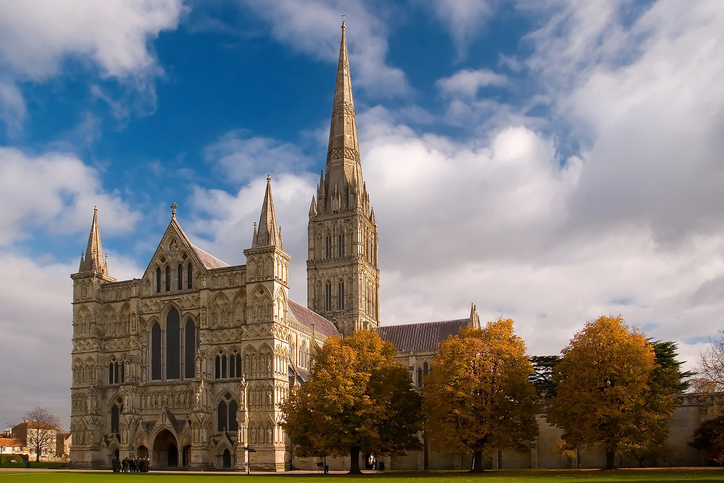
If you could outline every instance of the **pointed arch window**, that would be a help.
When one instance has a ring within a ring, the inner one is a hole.
[[[115,434],[119,434],[120,424],[120,415],[121,409],[119,404],[114,404],[111,409],[111,433]]]
[[[165,270],[165,291],[168,292],[171,290],[171,278],[170,267],[166,265]]]
[[[331,235],[327,235],[326,237],[325,244],[325,248],[326,258],[328,259],[332,258],[332,239]]]
[[[228,409],[226,401],[220,401],[218,405],[217,412],[217,431],[221,432],[229,430],[228,419]]]
[[[156,292],[159,293],[160,293],[161,289],[161,271],[160,267],[157,267],[156,270]]]
[[[340,280],[338,284],[338,298],[337,302],[338,310],[344,310],[345,290],[345,284],[343,280]]]
[[[162,375],[161,364],[161,328],[159,324],[155,323],[152,328],[151,333],[151,340],[150,344],[151,350],[151,380],[161,380]]]
[[[332,310],[332,291],[331,284],[328,280],[326,283],[325,290],[325,310],[329,312],[330,311]]]
[[[241,356],[235,349],[234,352],[230,355],[229,360],[229,378],[237,378],[241,377]]]
[[[184,377],[187,379],[193,379],[195,376],[195,364],[196,342],[196,331],[195,322],[192,320],[188,320],[185,326],[184,342]]]
[[[178,264],[177,269],[177,289],[182,291],[183,287],[183,269],[181,264]]]
[[[166,379],[180,379],[180,335],[179,312],[173,307],[169,312],[166,318]]]
[[[223,398],[219,403],[217,407],[217,431],[221,432],[226,431],[231,431],[235,432],[238,431],[238,423],[236,419],[236,415],[238,408],[238,403],[233,399],[229,393],[226,393]]]
[[[339,234],[338,237],[338,257],[341,258],[345,256],[345,235],[343,234]]]
[[[191,263],[189,263],[187,267],[187,289],[192,289],[193,287],[193,281],[192,283],[193,277],[193,267]]]
[[[110,362],[108,370],[109,374],[109,385],[122,384],[124,381],[124,365],[114,359],[114,360]]]

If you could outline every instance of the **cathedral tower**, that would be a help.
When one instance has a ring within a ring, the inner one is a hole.
[[[316,196],[312,198],[309,214],[308,235],[307,287],[308,307],[333,322],[341,333],[348,335],[358,330],[379,326],[379,304],[378,300],[379,280],[377,226],[362,174],[345,33],[345,26],[343,21],[341,42],[332,113],[326,168],[320,178]]]

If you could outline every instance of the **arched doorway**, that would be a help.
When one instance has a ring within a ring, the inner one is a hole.
[[[148,458],[149,452],[148,454],[148,449],[143,445],[142,445],[137,448],[137,456],[140,458]]]
[[[191,454],[191,447],[192,446],[188,445],[183,448],[182,456],[183,460],[182,465],[187,468],[190,464]]]
[[[228,448],[226,449],[225,449],[222,455],[222,467],[226,469],[231,468],[231,454]]]
[[[159,467],[177,467],[179,460],[178,449],[176,439],[172,433],[168,430],[163,430],[157,435],[153,444],[153,456],[152,465]]]

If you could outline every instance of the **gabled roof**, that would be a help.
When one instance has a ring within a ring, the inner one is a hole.
[[[333,323],[307,308],[289,299],[288,303],[289,309],[288,316],[293,320],[310,329],[311,330],[314,324],[314,331],[328,337],[340,337],[340,335]]]
[[[195,245],[191,244],[192,248],[200,262],[206,270],[211,269],[227,267],[230,265],[205,251]]]
[[[193,245],[181,227],[176,218],[176,205],[173,204],[172,218],[160,240],[155,252],[151,259],[153,260],[169,238],[173,238],[178,239],[181,245],[185,245],[193,260],[194,259],[206,270],[228,267],[229,265],[198,247]],[[151,263],[150,261],[143,276],[151,269]]]
[[[472,321],[468,318],[462,319],[422,323],[390,326],[383,326],[373,329],[382,339],[393,343],[398,352],[408,352],[413,351],[428,352],[435,351],[440,343],[448,337],[452,335],[457,335],[459,331],[463,326],[470,325]]]

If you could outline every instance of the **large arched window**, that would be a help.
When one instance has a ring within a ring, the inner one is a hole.
[[[221,432],[229,430],[228,419],[227,403],[224,401],[220,401],[217,410],[217,431]]]
[[[226,393],[223,400],[220,401],[217,407],[217,431],[221,432],[226,431],[238,431],[238,423],[236,419],[236,415],[238,408],[237,401],[233,400],[230,394]]]
[[[195,364],[196,342],[196,337],[195,324],[193,320],[188,320],[185,326],[184,363],[185,367],[184,376],[187,379],[193,379],[195,376]]]
[[[120,412],[120,408],[118,404],[114,404],[111,409],[111,433],[116,434],[120,434],[119,428]]]
[[[151,333],[151,380],[161,380],[162,375],[161,364],[161,329],[159,324],[155,323],[152,328]]]
[[[166,319],[166,379],[180,379],[180,338],[179,315],[178,311],[173,307],[169,312]]]
[[[165,291],[168,292],[171,290],[171,278],[170,267],[166,265],[165,272]]]
[[[187,267],[187,289],[192,289],[193,287],[193,281],[192,283],[193,276],[193,272],[192,265],[190,262]]]
[[[182,291],[183,287],[183,269],[181,264],[178,264],[177,269],[177,289]]]
[[[237,402],[232,399],[229,403],[228,407],[229,427],[229,431],[238,431],[239,427],[238,426],[238,422],[236,418],[236,415],[238,408]]]
[[[161,271],[160,267],[157,267],[156,270],[156,292],[159,293],[160,293],[161,289]]]

